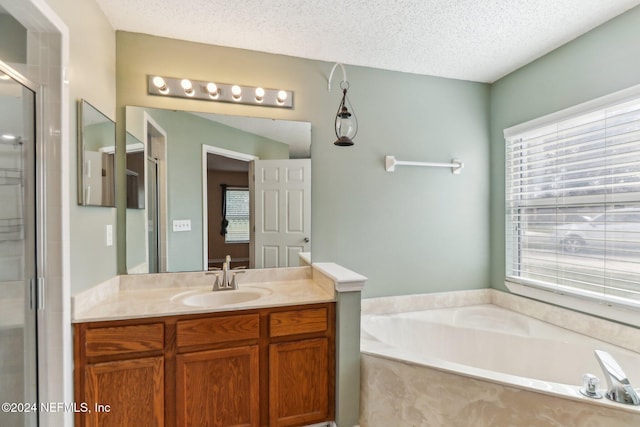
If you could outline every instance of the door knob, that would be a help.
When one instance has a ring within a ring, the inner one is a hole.
[[[307,237],[305,237],[304,240],[305,243],[309,243],[310,241],[311,240]]]

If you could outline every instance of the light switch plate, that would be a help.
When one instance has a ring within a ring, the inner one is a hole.
[[[173,226],[173,232],[180,232],[191,231],[191,221],[190,219],[186,219],[184,220],[173,220],[172,224]]]

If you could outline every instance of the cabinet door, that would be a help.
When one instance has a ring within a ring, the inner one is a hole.
[[[86,365],[85,370],[85,396],[84,400],[88,405],[85,422],[86,427],[108,427],[139,426],[160,427],[164,426],[164,369],[163,356],[126,360]]]
[[[178,427],[192,427],[259,426],[260,411],[259,402],[259,368],[258,345],[182,354],[176,357],[176,410]]]
[[[270,369],[269,373],[270,407],[270,426],[283,426],[304,425],[328,420],[329,414],[329,371],[330,367],[328,338],[319,338],[299,341],[271,344],[269,348],[269,355]]]

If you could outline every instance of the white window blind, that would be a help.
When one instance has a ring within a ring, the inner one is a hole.
[[[518,126],[517,132],[506,132],[506,264],[507,280],[624,305],[640,306],[640,98],[567,117],[539,126]]]
[[[225,243],[234,243],[249,242],[250,237],[249,204],[249,190],[245,188],[228,188],[225,193],[226,201],[226,218],[228,222],[227,231],[225,238]]]

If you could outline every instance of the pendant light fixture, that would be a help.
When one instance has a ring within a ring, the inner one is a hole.
[[[343,79],[340,84],[343,94],[335,118],[335,132],[337,139],[333,144],[337,146],[350,146],[354,145],[353,139],[354,139],[357,133],[358,129],[357,119],[354,111],[348,99],[347,94],[349,86],[344,66],[337,62],[333,67],[329,77],[328,86],[328,90],[331,91],[331,80],[334,72],[337,66],[342,67]]]

